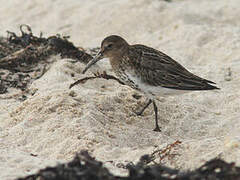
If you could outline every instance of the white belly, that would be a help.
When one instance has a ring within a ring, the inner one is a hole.
[[[155,96],[167,96],[178,95],[189,92],[190,91],[182,90],[178,90],[167,88],[166,88],[159,86],[152,86],[145,83],[139,78],[136,76],[131,75],[133,74],[127,73],[126,74],[131,81],[138,85],[138,89],[142,92],[146,94],[149,98],[153,98]]]

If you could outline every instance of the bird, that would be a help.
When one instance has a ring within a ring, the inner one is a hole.
[[[161,132],[158,122],[158,108],[156,104],[156,98],[159,96],[165,97],[166,96],[177,95],[193,91],[211,90],[220,89],[212,84],[216,84],[216,83],[193,74],[176,61],[166,54],[153,48],[140,44],[131,45],[123,38],[117,35],[110,35],[103,39],[100,50],[97,54],[86,66],[82,73],[84,74],[90,67],[102,59],[109,59],[113,71],[122,83],[144,94],[148,100],[146,104],[139,112],[136,112],[137,115],[142,115],[149,105],[153,103],[153,107],[155,115],[155,127],[153,131]]]

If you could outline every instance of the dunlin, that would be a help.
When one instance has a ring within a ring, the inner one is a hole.
[[[158,124],[158,110],[157,106],[155,102],[156,96],[166,96],[180,94],[192,91],[207,90],[220,89],[210,84],[215,84],[214,82],[204,79],[193,74],[184,68],[184,67],[167,55],[157,50],[147,46],[138,44],[134,45],[129,45],[126,40],[119,36],[115,35],[107,36],[101,43],[101,48],[97,55],[89,62],[83,72],[84,73],[94,64],[100,60],[104,58],[109,58],[112,67],[115,73],[122,82],[130,87],[143,93],[148,97],[148,101],[141,111],[136,114],[141,115],[148,106],[152,103],[154,108],[155,116],[155,127],[154,131],[160,131],[160,128]]]

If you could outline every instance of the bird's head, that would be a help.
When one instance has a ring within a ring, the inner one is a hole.
[[[101,48],[99,52],[97,54],[87,65],[83,71],[83,74],[93,65],[100,60],[104,58],[106,58],[113,59],[114,57],[121,56],[122,52],[123,54],[124,52],[128,46],[128,43],[121,37],[116,35],[112,35],[107,37],[102,41],[101,46]]]

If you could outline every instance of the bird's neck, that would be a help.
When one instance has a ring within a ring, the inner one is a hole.
[[[110,63],[114,71],[117,69],[121,68],[124,64],[125,64],[127,63],[123,61],[125,61],[125,57],[127,56],[129,48],[128,50],[128,47],[123,47],[122,49],[118,49],[120,50],[116,52],[113,56],[109,57]]]

